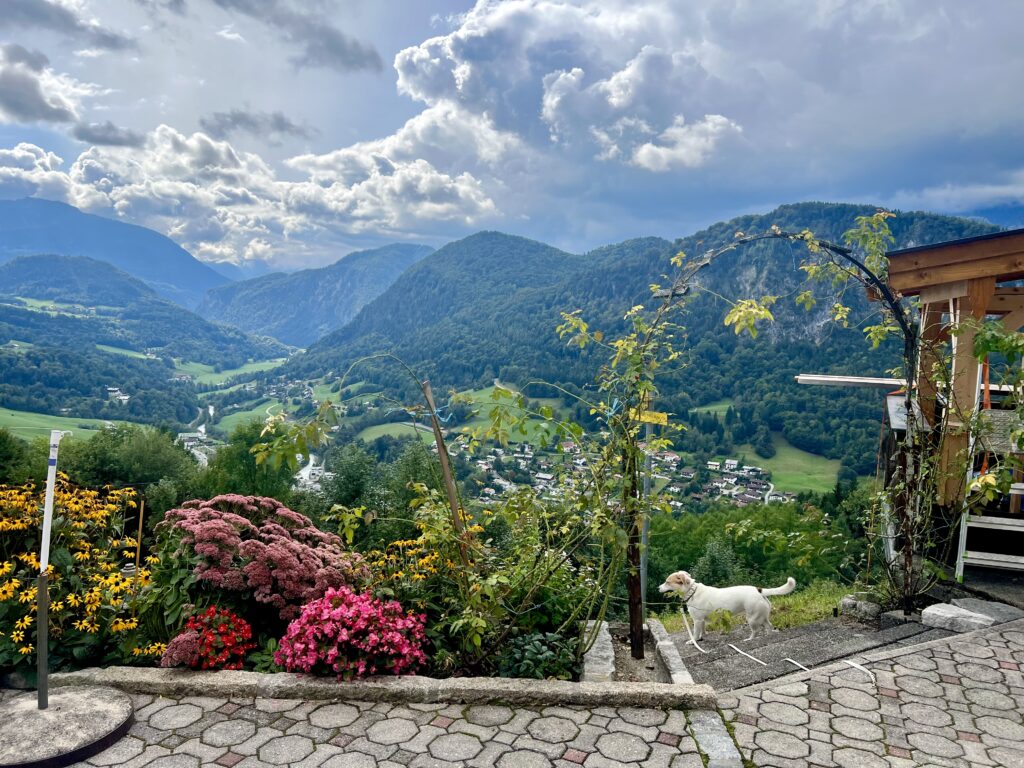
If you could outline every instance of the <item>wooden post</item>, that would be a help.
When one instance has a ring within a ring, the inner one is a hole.
[[[136,576],[137,577],[140,568],[141,548],[141,543],[143,531],[143,523],[145,503],[144,497],[140,503],[138,528],[137,541],[136,556],[135,560]]]
[[[428,380],[424,380],[421,385],[422,390],[430,411],[431,422],[440,463],[446,492],[452,515],[453,525],[459,539],[461,560],[464,566],[468,565],[468,559],[465,542],[465,528],[463,524],[462,515],[446,448],[437,414],[430,384]]]

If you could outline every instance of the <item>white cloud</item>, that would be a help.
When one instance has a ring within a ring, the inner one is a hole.
[[[229,41],[235,42],[246,43],[246,40],[242,34],[234,30],[234,25],[229,24],[216,32],[216,36]]]
[[[682,116],[677,116],[673,124],[658,136],[656,142],[647,142],[638,147],[633,154],[633,164],[651,171],[663,172],[679,168],[692,168],[702,166],[723,136],[742,132],[740,127],[721,115],[705,115],[703,120],[688,126]]]

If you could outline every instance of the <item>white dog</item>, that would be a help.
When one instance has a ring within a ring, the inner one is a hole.
[[[764,627],[767,631],[775,631],[770,622],[771,604],[766,596],[790,594],[796,587],[796,581],[790,576],[785,585],[777,588],[765,589],[752,586],[736,586],[724,588],[711,587],[697,582],[684,570],[669,575],[663,584],[659,586],[659,592],[664,593],[674,592],[682,595],[682,599],[694,617],[695,639],[698,643],[702,639],[706,619],[714,610],[723,609],[734,614],[745,613],[751,634],[746,640],[753,640],[758,629]]]

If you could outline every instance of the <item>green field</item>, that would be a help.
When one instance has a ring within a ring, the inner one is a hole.
[[[226,415],[214,424],[214,428],[229,436],[238,427],[251,421],[264,421],[268,415],[278,413],[284,408],[279,400],[263,399],[254,405],[244,410],[234,411]]]
[[[117,354],[138,359],[148,359],[145,354],[133,350],[102,344],[95,344],[97,349],[110,353]]]
[[[479,414],[454,429],[459,432],[468,432],[488,427],[491,423],[488,413],[495,404],[511,405],[511,400],[504,398],[496,402],[492,398],[497,386],[491,386],[485,388],[460,392],[460,396],[470,398]],[[535,446],[539,446],[541,442],[543,421],[538,417],[526,422],[526,435],[516,432],[509,435],[509,442],[529,442]],[[564,407],[564,402],[559,398],[528,398],[532,407],[549,406],[553,411],[553,424],[559,417],[559,410]],[[515,393],[519,391],[514,385],[500,384],[501,388]],[[549,433],[549,445],[556,440],[553,426]],[[513,410],[511,415],[516,416],[517,412]]]
[[[762,467],[772,473],[772,481],[778,491],[791,492],[809,491],[820,493],[831,491],[835,487],[840,467],[840,461],[828,459],[799,449],[789,444],[781,434],[773,433],[772,437],[777,451],[775,456],[769,459],[760,458],[749,444],[738,447],[736,455],[745,455],[745,463]]]
[[[368,427],[362,430],[355,438],[368,442],[384,436],[391,436],[397,438],[410,438],[418,435],[424,443],[432,443],[434,439],[432,430],[423,424],[415,428],[409,423],[388,423]]]
[[[222,384],[237,375],[271,370],[279,366],[284,362],[285,357],[273,360],[252,362],[238,368],[224,370],[219,372],[215,371],[213,366],[200,363],[176,361],[176,366],[175,370],[179,373],[184,373],[192,376],[196,383],[203,384]]]
[[[9,430],[15,435],[24,439],[29,439],[40,436],[47,437],[51,430],[57,429],[71,431],[75,437],[90,437],[98,431],[107,422],[103,420],[95,419],[55,416],[31,412],[17,411],[4,408],[0,408],[0,426]]]
[[[723,416],[733,404],[732,399],[723,399],[706,405],[693,408],[692,411],[702,413],[711,413],[717,415]]]

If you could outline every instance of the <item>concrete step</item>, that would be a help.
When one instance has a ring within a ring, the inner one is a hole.
[[[766,681],[801,670],[785,659],[792,659],[810,669],[845,658],[853,657],[874,649],[897,644],[907,645],[948,636],[952,633],[911,623],[880,630],[843,618],[802,626],[745,642],[748,631],[745,626],[726,635],[708,633],[701,645],[709,653],[701,654],[687,643],[688,637],[685,632],[673,634],[672,639],[680,649],[680,654],[695,682],[709,684],[721,693]],[[736,652],[729,643],[766,663],[761,664]]]

